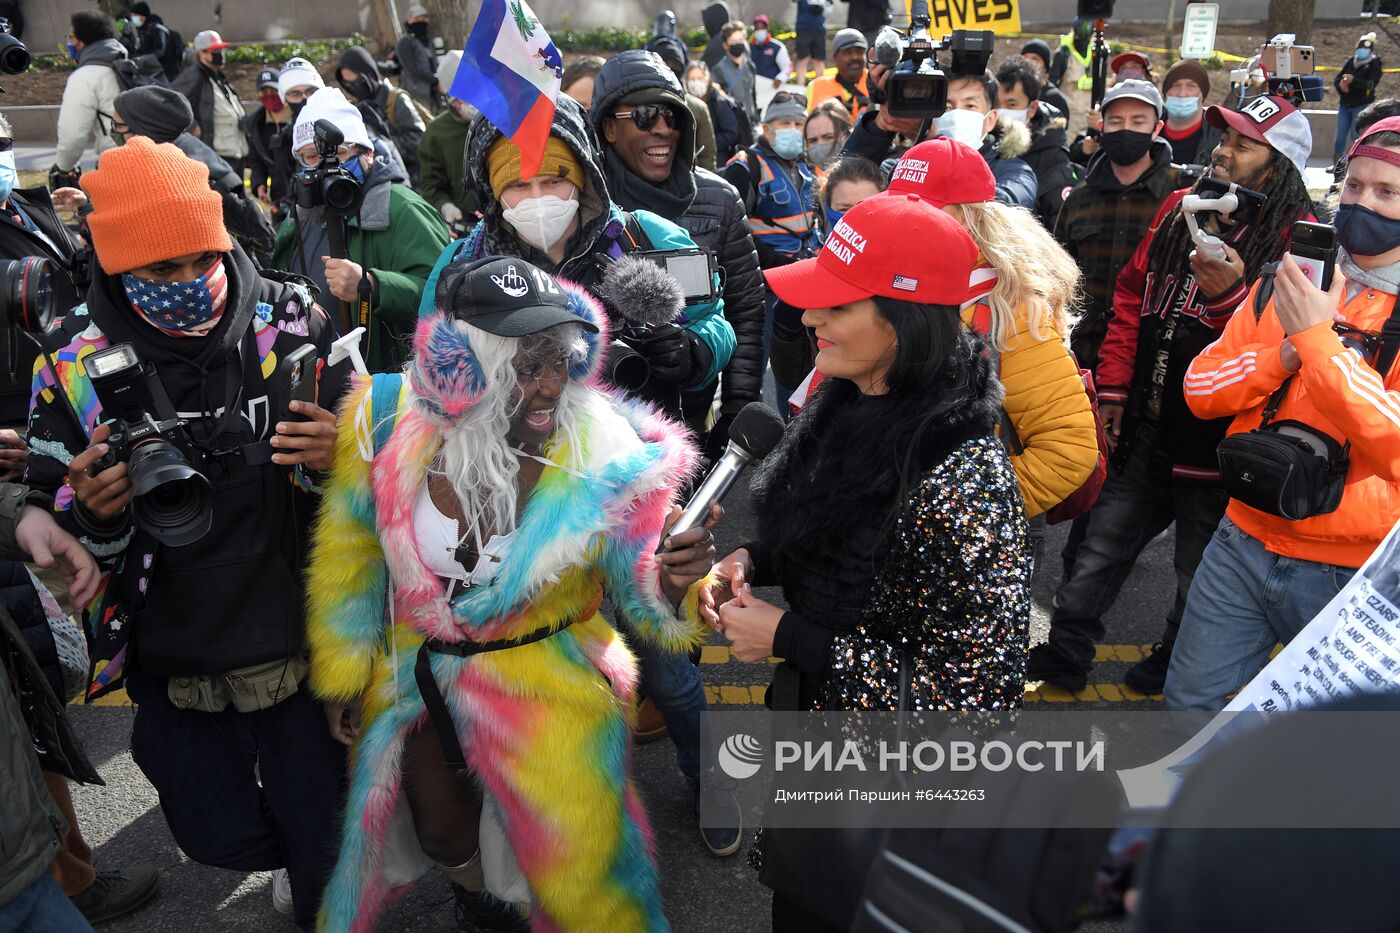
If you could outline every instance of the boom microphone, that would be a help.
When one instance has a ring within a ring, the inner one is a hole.
[[[780,441],[784,432],[784,423],[774,411],[760,402],[751,402],[740,411],[730,426],[726,450],[684,508],[683,514],[667,535],[677,535],[703,524],[712,504],[720,502],[732,487],[745,466],[753,460],[764,458]],[[658,546],[657,554],[666,549]]]
[[[685,309],[685,295],[680,283],[661,266],[649,259],[633,255],[624,255],[610,266],[604,273],[599,291],[601,296],[624,321],[643,329],[650,329],[673,322]]]

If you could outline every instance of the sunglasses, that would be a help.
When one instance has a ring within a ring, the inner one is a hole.
[[[783,91],[774,94],[771,99],[771,103],[777,103],[796,102],[800,103],[805,107],[807,100],[805,94]]]
[[[6,137],[0,137],[0,152],[6,152],[12,150],[14,142],[12,138]]]
[[[664,119],[668,129],[676,129],[678,125],[678,117],[672,106],[667,104],[639,104],[633,106],[631,110],[618,112],[613,115],[615,119],[631,119],[639,131],[648,132],[656,125],[659,119]]]

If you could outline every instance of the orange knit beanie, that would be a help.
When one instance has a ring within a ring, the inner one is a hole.
[[[210,188],[207,166],[184,155],[176,146],[137,136],[101,155],[97,169],[82,175],[80,184],[91,200],[92,211],[87,218],[94,251],[103,270],[112,276],[164,260],[210,251],[227,253],[233,246],[224,225],[221,196]]]

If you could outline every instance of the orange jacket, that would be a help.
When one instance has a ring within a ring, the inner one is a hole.
[[[1393,366],[1384,381],[1356,350],[1345,347],[1329,322],[1314,326],[1291,337],[1302,363],[1274,420],[1293,419],[1325,432],[1340,443],[1351,440],[1350,468],[1341,505],[1331,513],[1295,522],[1264,513],[1231,499],[1226,513],[1243,531],[1260,540],[1268,551],[1279,555],[1348,567],[1360,566],[1400,517],[1400,366]],[[1256,322],[1252,297],[1233,316],[1221,336],[1193,360],[1184,379],[1185,398],[1192,411],[1201,419],[1235,415],[1229,434],[1257,428],[1268,399],[1289,374],[1280,360],[1280,347],[1286,335],[1270,301]],[[1367,288],[1338,308],[1349,324],[1378,334],[1390,315],[1395,297]]]

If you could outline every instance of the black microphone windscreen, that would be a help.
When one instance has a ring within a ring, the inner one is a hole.
[[[627,322],[644,327],[654,327],[671,322],[685,309],[685,296],[681,284],[663,268],[651,260],[633,255],[624,255],[605,271],[599,291],[602,298]]]
[[[742,448],[757,459],[763,458],[776,447],[784,434],[785,424],[775,411],[761,402],[754,401],[748,404],[737,414],[729,429],[728,440]]]

